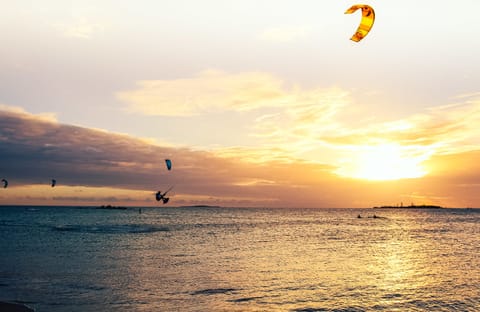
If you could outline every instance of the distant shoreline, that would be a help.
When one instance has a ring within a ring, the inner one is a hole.
[[[388,205],[384,206],[376,206],[372,208],[380,208],[397,209],[444,209],[444,207],[435,205],[418,205],[400,206],[391,206]]]
[[[180,206],[180,208],[221,208],[221,206],[211,205],[187,205],[183,206]]]
[[[128,207],[120,206],[104,205],[96,207],[96,209],[102,209],[119,210],[126,210],[127,208]]]

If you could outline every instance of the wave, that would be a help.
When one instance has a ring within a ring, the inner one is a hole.
[[[241,297],[243,298],[231,299],[233,300],[228,300],[229,302],[238,303],[246,302],[262,299],[265,297]]]
[[[334,308],[330,307],[307,307],[290,310],[292,312],[360,312],[376,310],[389,311],[410,311],[414,310],[431,311],[478,311],[478,300],[470,299],[465,301],[455,300],[424,300],[396,301],[394,300],[389,303],[388,299],[399,299],[403,295],[394,293],[382,297],[382,299],[387,299],[383,304],[379,304],[363,306],[354,306],[338,307]]]
[[[213,289],[206,289],[195,291],[190,294],[195,295],[205,295],[224,294],[233,292],[238,291],[238,289],[230,288],[215,288]]]
[[[303,308],[291,310],[293,312],[362,312],[366,311],[365,309],[357,307],[336,308],[332,309],[328,308],[316,308],[306,307],[308,308]]]
[[[146,233],[163,232],[167,232],[171,230],[168,227],[136,224],[124,224],[120,225],[62,225],[54,226],[53,231],[66,232],[82,233],[99,234],[133,234]]]

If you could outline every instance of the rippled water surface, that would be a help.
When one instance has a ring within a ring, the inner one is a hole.
[[[413,210],[409,209],[295,209],[151,208],[118,210],[64,207],[0,207],[0,300],[27,303],[39,312],[46,311],[480,311],[480,209]]]

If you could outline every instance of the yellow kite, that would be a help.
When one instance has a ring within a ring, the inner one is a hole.
[[[351,14],[360,9],[362,10],[362,17],[361,22],[356,32],[350,39],[356,42],[358,42],[364,38],[368,33],[372,27],[375,19],[375,14],[373,8],[368,5],[358,4],[359,5],[354,5],[347,10],[344,14]]]

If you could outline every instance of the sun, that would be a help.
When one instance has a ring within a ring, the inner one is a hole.
[[[337,172],[340,175],[353,178],[371,180],[394,180],[408,178],[418,178],[427,174],[426,170],[422,167],[422,162],[429,158],[429,153],[415,147],[407,147],[392,143],[385,143],[383,144],[358,146],[352,149],[350,157],[343,164]]]

